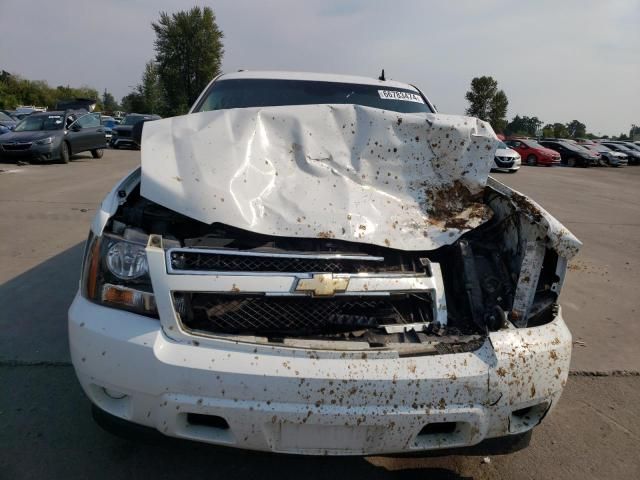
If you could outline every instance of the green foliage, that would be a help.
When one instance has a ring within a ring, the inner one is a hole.
[[[54,88],[49,86],[47,82],[39,80],[30,80],[2,71],[0,74],[0,108],[5,109],[13,109],[20,105],[31,105],[47,107],[52,110],[59,101],[78,97],[100,99],[97,90],[88,86],[75,87],[65,86],[58,86]]]
[[[103,93],[101,102],[102,110],[112,112],[120,109],[120,108],[115,99],[113,95],[105,89]]]
[[[216,24],[214,11],[209,7],[195,7],[187,11],[180,11],[171,15],[161,11],[159,21],[151,24],[156,36],[155,42],[157,73],[164,100],[162,114],[167,115],[175,115],[185,113],[211,79],[219,74],[224,51],[222,42],[223,34]]]
[[[521,116],[517,115],[506,125],[505,134],[509,135],[532,136],[536,135],[543,122],[535,116],[533,117]]]
[[[496,132],[502,132],[507,125],[506,116],[508,105],[508,100],[506,95],[503,90],[498,90],[498,82],[490,76],[474,77],[471,82],[471,89],[466,93],[465,97],[470,104],[466,111],[467,114],[481,119],[490,122]]]
[[[573,120],[565,125],[569,133],[572,138],[584,138],[586,134],[586,125],[582,123],[577,120]]]

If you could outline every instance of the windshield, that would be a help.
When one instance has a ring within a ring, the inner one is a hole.
[[[23,131],[35,131],[58,130],[63,128],[63,116],[59,115],[39,115],[35,116],[31,115],[22,120],[15,128],[14,131],[18,132]]]
[[[534,140],[527,140],[521,142],[523,143],[531,148],[549,148],[542,145],[536,141]]]
[[[354,104],[404,113],[432,112],[420,94],[413,90],[371,85],[319,81],[262,79],[235,79],[215,82],[198,105],[194,108],[194,112],[239,108],[296,105],[327,104]]]
[[[504,149],[509,148],[504,142],[500,141],[497,144],[497,148],[500,149]]]
[[[121,125],[127,125],[131,126],[136,124],[145,119],[145,117],[141,115],[127,115],[121,123]]]
[[[624,152],[628,152],[633,151],[624,145],[618,144],[608,144],[607,146],[615,150],[619,150]]]
[[[12,118],[3,112],[0,112],[0,121],[14,121]]]

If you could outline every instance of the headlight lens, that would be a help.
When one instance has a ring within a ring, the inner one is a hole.
[[[106,263],[109,270],[115,277],[125,280],[136,279],[148,273],[148,267],[145,250],[144,246],[124,241],[117,241],[110,246],[107,252]]]
[[[41,145],[45,145],[50,144],[53,142],[53,138],[52,137],[49,137],[42,139],[35,142],[36,144]]]

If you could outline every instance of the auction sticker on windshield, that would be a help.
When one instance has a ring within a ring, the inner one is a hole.
[[[421,96],[417,94],[409,92],[403,91],[378,90],[380,98],[384,99],[406,101],[425,104],[425,103]]]

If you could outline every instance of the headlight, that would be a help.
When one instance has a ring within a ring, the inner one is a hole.
[[[86,247],[82,270],[81,292],[84,297],[94,302],[108,307],[124,309],[137,313],[158,318],[158,315],[150,279],[145,249],[146,244],[144,240],[148,236],[135,232],[129,236],[125,230],[124,236],[106,235],[99,237],[90,234]]]
[[[43,139],[34,142],[39,145],[44,145],[51,144],[53,141],[53,137],[48,137]]]
[[[144,246],[124,241],[115,241],[109,248],[106,259],[107,266],[110,272],[118,278],[128,280],[138,278],[148,273],[148,267],[145,250]]]

